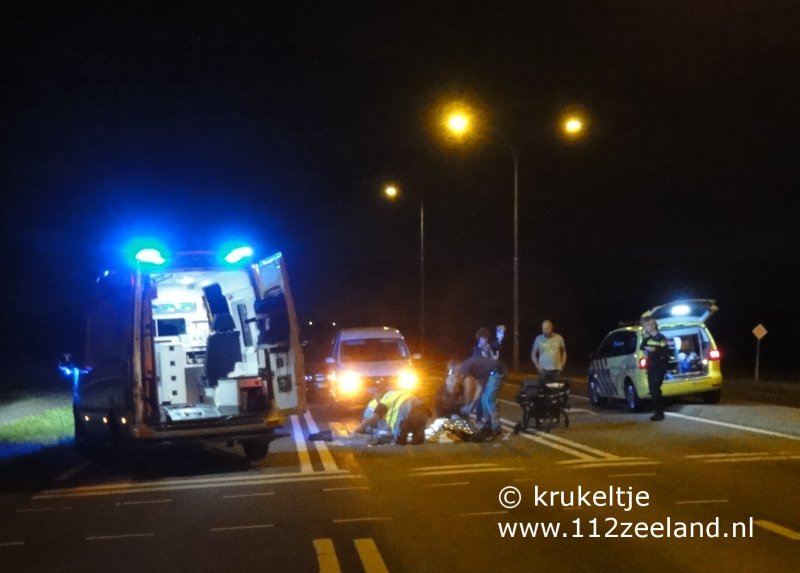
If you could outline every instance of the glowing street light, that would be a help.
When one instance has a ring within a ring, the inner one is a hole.
[[[519,336],[519,231],[518,168],[522,147],[517,147],[508,142],[508,147],[511,153],[513,162],[513,196],[514,200],[513,215],[513,356],[513,370],[519,370],[519,349],[520,345]],[[476,114],[463,104],[459,103],[450,105],[450,111],[445,113],[445,129],[454,138],[460,141],[473,130],[472,125],[472,119]],[[568,139],[577,139],[584,134],[586,127],[586,120],[575,112],[562,117],[559,128]]]
[[[424,206],[422,198],[420,198],[419,219],[419,230],[420,244],[419,259],[420,281],[420,300],[419,304],[420,320],[420,354],[424,354],[424,335],[425,331],[424,324],[424,234]],[[385,185],[383,191],[384,195],[390,200],[394,200],[398,198],[400,194],[400,188],[395,184],[391,183]]]

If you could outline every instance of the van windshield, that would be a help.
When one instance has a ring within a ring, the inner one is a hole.
[[[341,352],[341,360],[345,362],[360,362],[401,360],[408,358],[408,350],[406,344],[402,339],[394,338],[387,338],[383,339],[355,339],[342,341]]]

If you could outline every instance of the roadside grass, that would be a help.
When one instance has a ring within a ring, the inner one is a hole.
[[[38,415],[26,417],[0,426],[0,442],[15,444],[32,443],[44,445],[52,445],[73,438],[74,433],[72,409],[70,405],[46,410]]]

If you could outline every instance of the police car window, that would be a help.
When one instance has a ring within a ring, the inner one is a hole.
[[[637,336],[635,332],[626,332],[625,335],[624,346],[625,350],[624,350],[623,354],[634,354],[637,349]]]

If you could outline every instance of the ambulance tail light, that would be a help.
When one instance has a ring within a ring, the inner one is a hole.
[[[646,369],[647,367],[647,358],[645,357],[641,357],[638,362],[638,365],[639,369]]]
[[[719,361],[721,358],[721,354],[719,350],[715,349],[711,349],[709,352],[708,359],[712,361]]]

